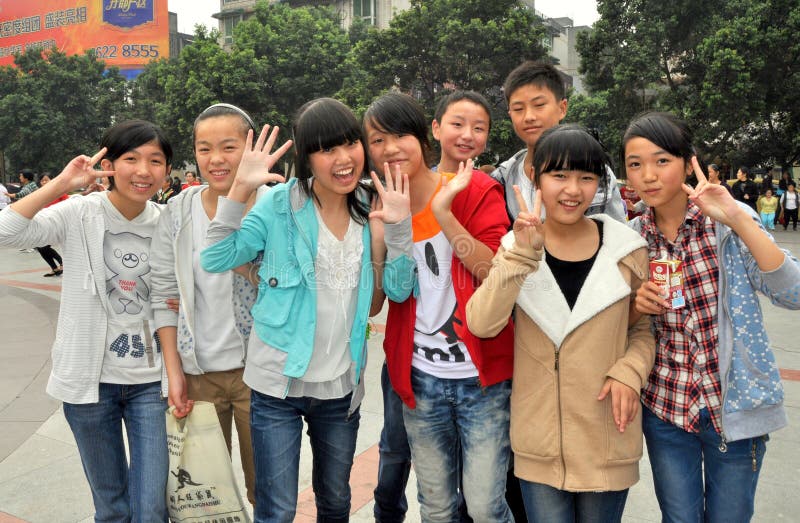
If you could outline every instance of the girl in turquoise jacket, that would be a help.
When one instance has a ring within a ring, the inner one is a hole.
[[[296,154],[296,178],[271,190],[242,220],[244,203],[258,186],[283,178],[264,171],[284,152],[286,145],[271,155],[276,129],[267,140],[266,126],[252,148],[252,132],[228,198],[220,198],[217,215],[208,229],[208,245],[201,257],[203,267],[210,272],[231,270],[263,253],[258,296],[252,311],[254,320],[243,379],[252,388],[251,425],[256,473],[255,521],[292,521],[296,510],[300,443],[304,419],[307,423],[314,458],[313,481],[318,514],[321,519],[346,520],[350,511],[349,477],[360,418],[359,407],[364,388],[362,378],[366,360],[367,316],[380,310],[382,294],[374,290],[384,285],[410,293],[415,265],[411,257],[411,227],[407,179],[399,174],[387,177],[385,190],[373,173],[374,188],[364,183],[366,153],[359,123],[348,108],[336,100],[323,98],[306,103],[298,112],[293,129]]]

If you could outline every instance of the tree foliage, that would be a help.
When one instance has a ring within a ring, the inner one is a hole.
[[[572,105],[580,108],[590,106],[604,140],[617,150],[626,125],[639,112],[650,109],[671,111],[687,119],[696,132],[697,143],[706,159],[755,165],[790,164],[800,156],[800,130],[798,123],[800,76],[800,43],[796,36],[800,30],[800,4],[792,0],[710,0],[703,2],[680,0],[669,2],[650,0],[624,1],[598,0],[598,11],[601,16],[593,32],[579,36],[578,48],[583,58],[582,70],[592,97],[578,97]]]
[[[431,116],[438,98],[453,88],[470,89],[483,93],[493,106],[494,127],[489,145],[491,162],[504,158],[520,146],[508,122],[501,87],[507,74],[525,59],[540,59],[546,55],[541,43],[544,32],[542,24],[532,12],[514,0],[486,2],[479,0],[412,0],[410,8],[395,15],[387,30],[371,29],[355,46],[346,65],[350,72],[339,96],[357,110],[362,111],[378,95],[394,87],[417,97]]]
[[[108,69],[92,55],[70,56],[56,50],[30,50],[14,58],[16,67],[7,66],[0,68],[0,148],[9,160],[12,173],[25,167],[38,171],[60,171],[68,160],[80,153],[96,150],[103,130],[117,118],[126,116],[128,85],[116,68]]]
[[[214,103],[224,102],[236,104],[250,113],[257,125],[265,122],[282,127],[284,138],[289,138],[289,126],[295,111],[306,101],[322,96],[332,96],[341,87],[344,74],[342,66],[351,48],[350,35],[340,27],[338,17],[332,9],[320,7],[291,9],[288,5],[259,3],[254,17],[235,26],[233,50],[225,51],[217,44],[218,33],[197,29],[193,44],[183,49],[178,58],[151,63],[134,84],[134,104],[138,115],[149,117],[164,127],[176,150],[176,165],[193,161],[192,140],[193,121],[203,109]]]

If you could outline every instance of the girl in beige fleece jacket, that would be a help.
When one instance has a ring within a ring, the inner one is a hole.
[[[647,275],[647,246],[635,232],[605,215],[584,216],[594,195],[607,173],[608,158],[599,143],[579,126],[557,126],[544,133],[537,146],[533,164],[536,194],[533,212],[528,212],[518,188],[514,188],[520,207],[524,209],[503,241],[489,275],[467,305],[467,322],[473,333],[484,338],[494,336],[513,312],[515,323],[514,371],[511,404],[511,442],[515,457],[515,473],[519,478],[529,521],[621,521],[628,488],[638,480],[638,463],[642,453],[642,439],[639,394],[653,364],[655,347],[647,321],[629,326],[629,302]]]

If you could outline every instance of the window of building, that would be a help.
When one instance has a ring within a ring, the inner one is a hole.
[[[226,46],[232,44],[233,40],[233,31],[235,26],[242,20],[241,16],[233,16],[224,18],[223,27],[223,42]]]
[[[353,0],[353,18],[362,20],[369,25],[376,25],[375,6],[375,0]]]

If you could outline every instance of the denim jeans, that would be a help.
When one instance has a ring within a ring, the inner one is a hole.
[[[411,375],[412,386],[416,401],[416,408],[411,409],[404,405],[404,419],[418,482],[418,494],[423,522],[458,522],[459,463],[461,463],[461,484],[471,519],[482,523],[514,521],[505,499],[506,476],[510,453],[509,430],[509,402],[511,386],[509,380],[487,387],[481,386],[478,378],[454,379],[441,379],[412,368]]]
[[[161,398],[161,387],[159,382],[145,384],[127,385],[100,383],[99,388],[99,402],[90,404],[63,404],[64,413],[75,438],[86,477],[89,483],[94,501],[96,522],[147,523],[167,521],[166,488],[169,463],[168,458],[165,421],[166,401]],[[124,420],[130,454],[130,466],[127,461],[122,430]]]
[[[724,443],[714,428],[707,408],[700,411],[700,433],[691,433],[660,419],[647,408],[643,406],[643,430],[647,445],[653,476],[656,494],[664,522],[749,522],[754,512],[754,499],[759,474],[766,448],[767,436]]]
[[[408,507],[405,491],[411,466],[411,455],[403,419],[403,402],[393,389],[389,379],[386,363],[384,363],[381,373],[381,384],[383,396],[383,409],[384,423],[379,442],[379,465],[377,486],[374,491],[374,518],[379,523],[400,523],[404,520]]]
[[[252,390],[250,417],[256,476],[256,493],[255,516],[256,523],[293,522],[296,511],[301,440],[304,418],[307,423],[313,457],[312,466],[312,484],[315,495],[318,522],[348,522],[351,503],[349,480],[354,457],[360,414],[358,409],[348,417],[351,395],[331,400],[320,400],[308,397],[289,397],[282,399],[266,395]]]
[[[519,481],[528,521],[532,523],[612,523],[621,521],[627,496],[629,490],[597,492],[571,492],[560,490],[548,485],[519,479]]]

